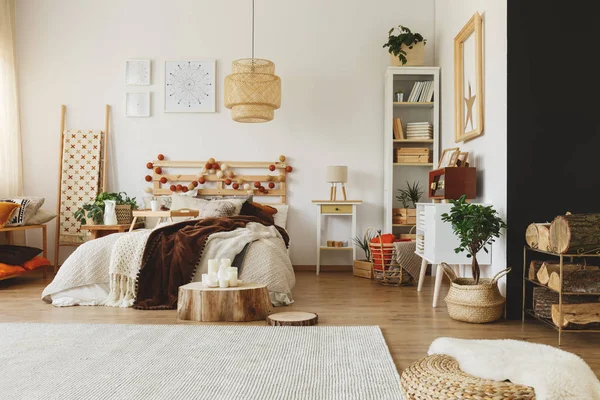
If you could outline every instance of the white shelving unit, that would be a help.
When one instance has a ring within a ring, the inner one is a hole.
[[[426,199],[428,180],[428,172],[434,168],[439,158],[439,141],[440,85],[439,81],[440,73],[440,67],[389,67],[385,74],[384,130],[384,232],[407,233],[412,225],[393,225],[392,220],[392,208],[402,207],[401,203],[396,200],[397,189],[405,186],[407,182],[419,181],[424,193],[422,200]],[[402,140],[394,139],[393,128],[393,120],[396,116],[401,118],[406,132],[406,122],[431,122],[433,126],[433,140]],[[404,99],[408,97],[415,81],[433,81],[434,93],[432,102],[394,102],[394,92],[401,89],[404,93]],[[399,147],[428,147],[432,154],[430,163],[395,163],[394,151]]]

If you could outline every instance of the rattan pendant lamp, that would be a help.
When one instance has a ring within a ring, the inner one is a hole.
[[[254,58],[254,0],[252,0],[252,58],[240,59],[233,61],[231,74],[225,77],[224,100],[226,107],[232,110],[232,119],[237,122],[250,123],[258,123],[271,121],[274,117],[274,110],[280,108],[281,98],[281,79],[275,75],[275,66],[272,61]]]

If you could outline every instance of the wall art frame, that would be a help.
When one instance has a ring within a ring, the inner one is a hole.
[[[151,83],[151,59],[132,59],[130,60],[126,60],[125,73],[125,81],[126,85],[138,85],[149,86]]]
[[[454,167],[460,153],[460,149],[457,147],[455,148],[448,148],[443,150],[438,163],[437,169],[449,167]]]
[[[198,59],[196,60],[170,61],[165,61],[165,85],[164,112],[216,112],[216,59]]]
[[[475,138],[483,134],[484,124],[483,71],[482,48],[482,19],[480,13],[475,13],[454,39],[454,78],[455,110],[455,143],[464,142]]]
[[[150,92],[136,93],[129,92],[125,94],[125,117],[151,117],[151,97]]]

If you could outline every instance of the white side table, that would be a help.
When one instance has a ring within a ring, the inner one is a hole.
[[[356,236],[357,206],[363,203],[359,200],[337,201],[313,200],[312,203],[318,206],[317,219],[317,250],[316,273],[318,275],[320,271],[320,265],[321,251],[351,251],[352,259],[356,259],[356,249],[351,240]],[[329,247],[323,244],[321,236],[322,220],[322,216],[350,216],[352,220],[351,236],[348,240],[348,247]]]

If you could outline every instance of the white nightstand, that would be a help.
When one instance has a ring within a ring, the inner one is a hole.
[[[357,205],[363,204],[361,200],[338,201],[313,200],[312,203],[318,206],[317,219],[317,250],[316,273],[318,275],[320,271],[320,265],[321,251],[351,251],[352,259],[353,261],[356,257],[356,250],[352,240],[356,235],[356,217]],[[322,243],[321,233],[322,221],[322,216],[350,216],[352,220],[351,236],[348,240],[348,247],[328,247]]]

